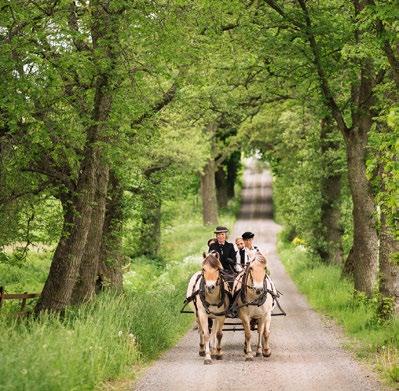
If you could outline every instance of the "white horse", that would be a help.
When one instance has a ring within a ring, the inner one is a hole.
[[[227,285],[221,277],[222,266],[217,252],[212,252],[207,255],[203,254],[202,271],[194,274],[190,279],[187,290],[187,299],[191,304],[196,315],[200,337],[200,343],[199,356],[205,356],[204,364],[212,364],[212,357],[219,360],[223,358],[223,353],[221,347],[221,342],[223,334],[222,331],[227,311],[230,301],[227,293],[228,289]],[[213,319],[213,324],[211,332],[209,334],[208,321],[209,318]]]
[[[258,337],[256,356],[270,357],[271,353],[269,343],[271,316],[274,300],[272,295],[277,294],[274,285],[266,273],[266,259],[262,254],[257,254],[254,259],[237,277],[234,284],[233,292],[238,295],[237,299],[238,315],[242,322],[245,334],[245,339],[244,352],[246,361],[253,361],[251,345],[251,329],[250,324],[251,320],[257,321]]]

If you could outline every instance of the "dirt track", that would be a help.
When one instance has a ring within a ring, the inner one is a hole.
[[[343,342],[342,336],[336,327],[313,311],[305,299],[298,291],[284,269],[276,253],[276,235],[280,228],[272,219],[271,192],[271,176],[266,172],[257,172],[253,169],[247,169],[244,178],[243,200],[240,217],[235,225],[232,239],[246,230],[256,233],[255,242],[267,256],[273,279],[278,289],[284,293],[281,303],[287,313],[287,317],[278,316],[272,318],[271,335],[272,356],[268,358],[257,358],[252,362],[244,362],[243,348],[243,332],[225,332],[223,339],[224,361],[214,361],[212,365],[204,366],[202,357],[198,356],[198,331],[191,331],[172,349],[163,355],[153,366],[148,369],[135,385],[135,391],[193,391],[284,390],[290,391],[303,390],[351,390],[355,391],[378,390],[387,390],[376,380],[375,375],[358,363],[341,346]]]

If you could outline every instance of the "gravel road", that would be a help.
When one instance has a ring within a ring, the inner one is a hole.
[[[132,388],[137,391],[197,391],[282,390],[291,391],[332,390],[343,391],[389,390],[378,381],[373,373],[353,359],[352,355],[342,348],[344,340],[338,328],[312,310],[304,297],[299,292],[286,272],[276,253],[276,235],[280,228],[272,219],[272,199],[271,176],[267,171],[259,172],[253,167],[248,167],[245,173],[240,216],[235,225],[231,241],[243,232],[248,230],[255,233],[255,243],[266,254],[273,279],[278,289],[283,292],[281,303],[287,313],[287,317],[277,316],[272,318],[271,331],[271,342],[272,354],[270,358],[257,358],[252,362],[244,362],[243,345],[244,337],[241,331],[224,333],[223,340],[224,359],[207,366],[203,365],[203,358],[198,355],[198,332],[193,330],[183,337],[177,345],[167,352],[146,371]],[[253,343],[257,340],[253,332]]]

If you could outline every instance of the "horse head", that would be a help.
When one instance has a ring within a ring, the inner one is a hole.
[[[205,284],[205,286],[209,293],[212,293],[218,284],[220,284],[220,271],[222,268],[222,263],[221,265],[219,254],[216,252],[211,252],[208,254],[203,254],[202,270],[202,274]]]
[[[256,294],[261,294],[264,289],[264,282],[266,275],[266,268],[267,262],[265,257],[261,254],[257,254],[254,259],[249,266],[248,272],[251,277],[252,281],[252,286]]]

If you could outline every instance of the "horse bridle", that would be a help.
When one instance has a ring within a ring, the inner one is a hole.
[[[205,279],[202,271],[201,275],[200,284],[198,292],[198,294],[206,312],[208,315],[211,314],[215,316],[220,316],[226,314],[227,309],[224,311],[218,312],[216,313],[209,310],[210,305],[214,305],[218,308],[225,304],[226,293],[224,287],[224,282],[219,269],[219,276],[216,282],[216,286],[220,285],[221,289],[221,298],[219,303],[217,304],[212,304],[207,302],[205,296]]]
[[[219,286],[223,280],[220,272],[220,268],[219,270],[219,276],[216,281],[215,286]],[[204,271],[201,272],[201,277],[204,282],[205,282],[204,273]]]
[[[258,290],[260,288],[256,288],[253,286],[254,284],[254,282],[253,277],[251,272],[252,270],[253,269],[249,268],[248,276],[250,277],[252,285],[246,284],[245,287],[248,289],[254,290]],[[258,293],[261,294],[265,289],[266,282],[267,276],[266,274],[263,280],[264,281],[263,285],[262,292]],[[247,280],[248,282],[248,278],[247,276]]]
[[[268,293],[270,293],[274,300],[275,296],[274,292],[267,288],[267,275],[266,273],[263,282],[263,288],[261,293],[253,301],[247,302],[246,289],[250,289],[254,290],[257,289],[253,287],[253,285],[248,285],[248,277],[250,277],[253,283],[253,277],[251,273],[250,263],[248,263],[244,272],[242,280],[240,292],[240,296],[242,304],[236,308],[252,305],[260,306],[265,303]]]

